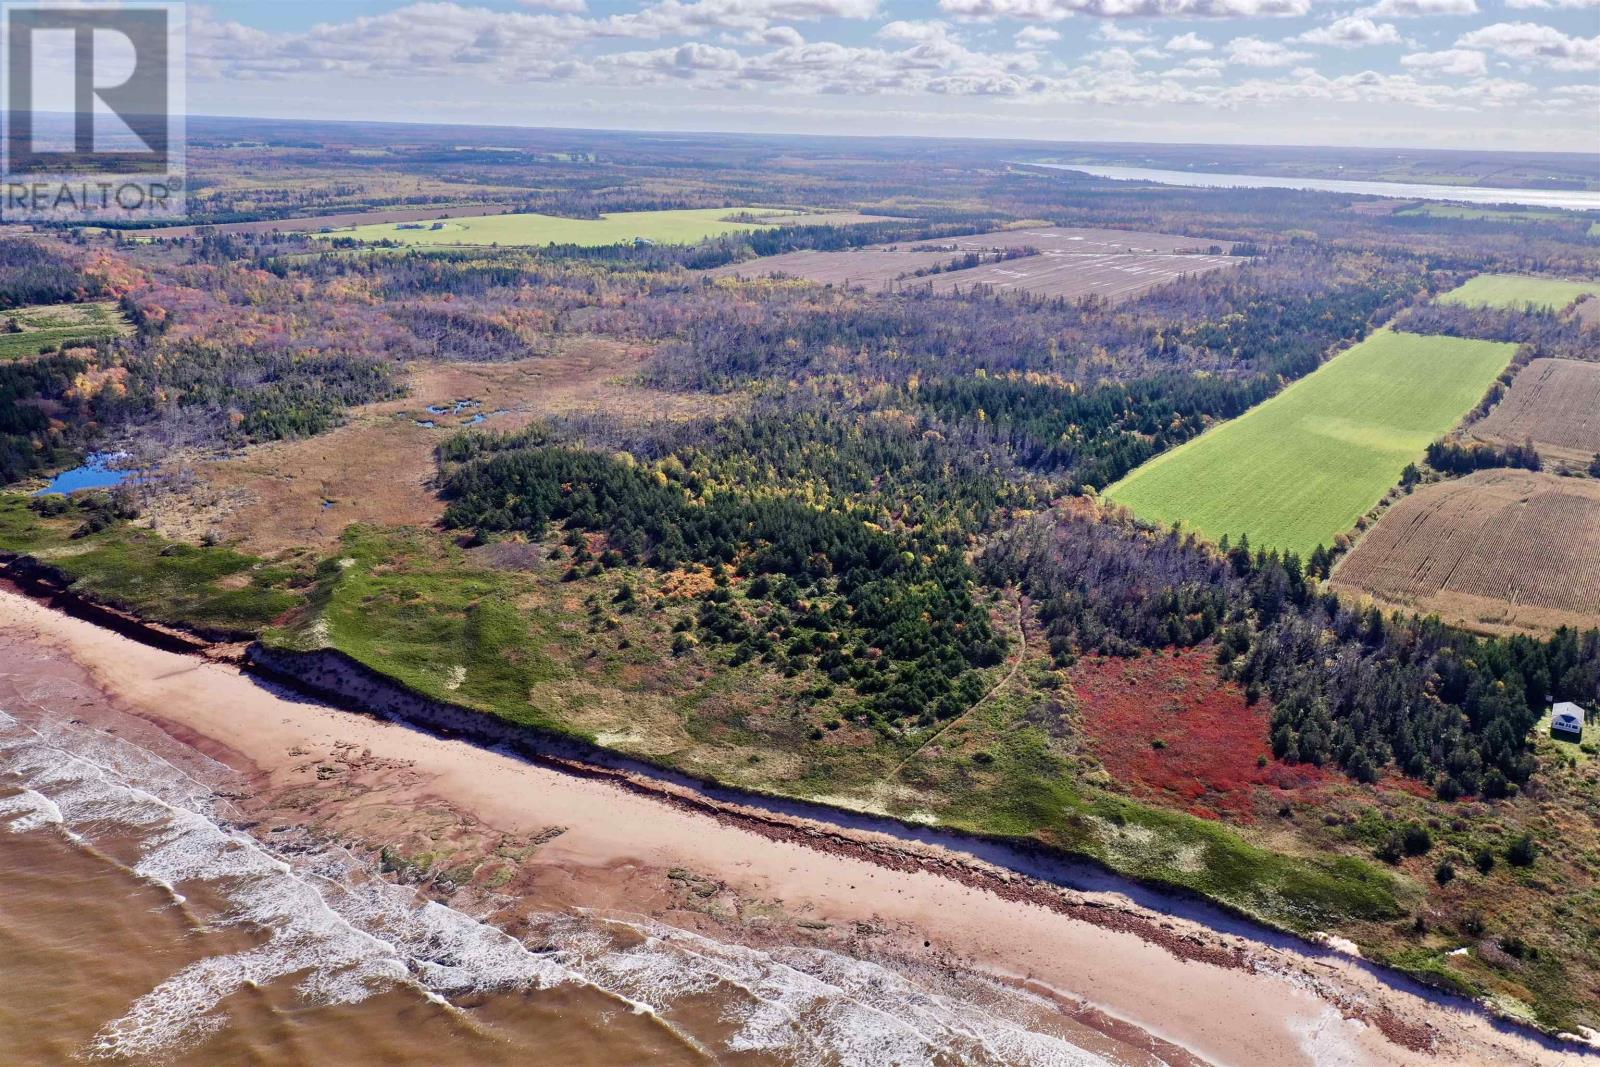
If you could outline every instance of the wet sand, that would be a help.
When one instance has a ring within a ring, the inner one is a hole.
[[[275,692],[230,666],[151,648],[8,592],[0,592],[0,657],[10,650],[51,649],[38,671],[82,672],[118,707],[243,774],[249,785],[237,802],[258,819],[260,834],[299,824],[365,844],[416,836],[483,856],[517,842],[515,866],[498,890],[538,908],[580,908],[608,916],[662,921],[729,941],[806,943],[937,971],[976,970],[1050,996],[1078,1046],[1127,1063],[1316,1064],[1570,1064],[1578,1053],[1498,1023],[1476,1010],[1404,987],[1339,954],[1298,951],[1283,938],[1239,936],[1136,905],[1115,894],[1079,894],[1036,886],[1071,907],[1046,907],[964,876],[977,862],[869,831],[810,825],[798,818],[784,834],[647,795],[600,777],[586,777]],[[1092,922],[1073,917],[1070,909],[1093,907],[1129,921]],[[998,875],[998,887],[1026,882],[1020,875]]]

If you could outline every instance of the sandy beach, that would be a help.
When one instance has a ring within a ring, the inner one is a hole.
[[[1581,1053],[1507,1026],[1468,1006],[1428,995],[1339,953],[1297,949],[1288,938],[1217,930],[1112,894],[1065,891],[923,844],[861,830],[740,811],[737,805],[673,799],[670,788],[530,761],[282,693],[228,664],[157,649],[0,590],[0,660],[13,687],[28,673],[87,678],[116,708],[244,774],[251,788],[236,802],[255,819],[258,834],[297,824],[367,848],[412,839],[463,854],[514,851],[517,866],[500,890],[541,908],[562,907],[653,919],[747,944],[800,936],[843,952],[931,968],[966,968],[1004,978],[1057,1001],[1086,1049],[1124,1063],[1208,1063],[1268,1067],[1297,1064],[1571,1064]]]

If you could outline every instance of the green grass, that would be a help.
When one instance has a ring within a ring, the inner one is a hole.
[[[1572,221],[1576,216],[1570,212],[1543,209],[1513,210],[1501,208],[1479,207],[1440,203],[1414,205],[1395,214],[1400,217],[1426,216],[1458,219],[1521,222]]]
[[[1600,296],[1600,282],[1585,282],[1501,274],[1488,274],[1475,277],[1456,289],[1439,297],[1441,302],[1472,306],[1509,307],[1531,306],[1542,310],[1560,310],[1570,305],[1582,295],[1589,294]]]
[[[1182,525],[1213,539],[1248,535],[1252,544],[1307,554],[1347,531],[1396,484],[1405,465],[1420,459],[1427,445],[1455,424],[1481,398],[1515,353],[1511,344],[1397,333],[1381,330],[1250,412],[1146,463],[1104,493],[1148,521]]]
[[[345,237],[363,241],[390,240],[421,247],[489,244],[534,246],[568,244],[598,247],[630,242],[638,238],[664,244],[687,244],[726,234],[773,228],[771,224],[727,221],[727,217],[751,209],[717,208],[630,212],[605,215],[595,221],[528,213],[471,216],[414,224],[374,224],[315,235],[330,238]]]
[[[541,708],[534,688],[560,674],[535,638],[528,615],[513,606],[514,582],[501,573],[472,566],[460,548],[415,528],[383,529],[355,526],[346,531],[339,555],[320,564],[311,605],[319,610],[292,632],[275,632],[268,637],[295,648],[331,647],[428,695],[492,713],[525,724],[560,728]]]
[[[113,301],[89,303],[29,306],[0,312],[0,326],[8,331],[0,333],[0,360],[18,359],[36,355],[45,350],[53,351],[65,343],[85,342],[126,333],[130,330]],[[19,332],[9,332],[13,323]]]
[[[80,505],[73,505],[61,516],[44,518],[29,510],[26,495],[0,494],[0,549],[30,555],[65,575],[75,592],[155,621],[244,634],[256,632],[301,603],[302,596],[288,587],[295,576],[289,569],[265,565],[260,559],[222,547],[196,547],[169,541],[151,531],[120,523],[86,536],[73,537],[87,516]]]

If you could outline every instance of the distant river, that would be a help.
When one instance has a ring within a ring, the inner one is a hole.
[[[1097,177],[1119,180],[1139,180],[1168,185],[1213,188],[1275,188],[1347,193],[1410,199],[1451,201],[1483,205],[1514,204],[1537,208],[1555,208],[1600,211],[1600,192],[1514,188],[1492,188],[1338,179],[1329,179],[1165,170],[1133,167],[1054,164],[1034,164],[1054,169],[1077,171]]]

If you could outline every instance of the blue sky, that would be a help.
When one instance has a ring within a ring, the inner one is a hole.
[[[1310,144],[1355,144],[1600,151],[1600,0],[879,0],[432,0],[415,4],[389,0],[217,0],[190,6],[190,109],[196,113],[631,128]]]

